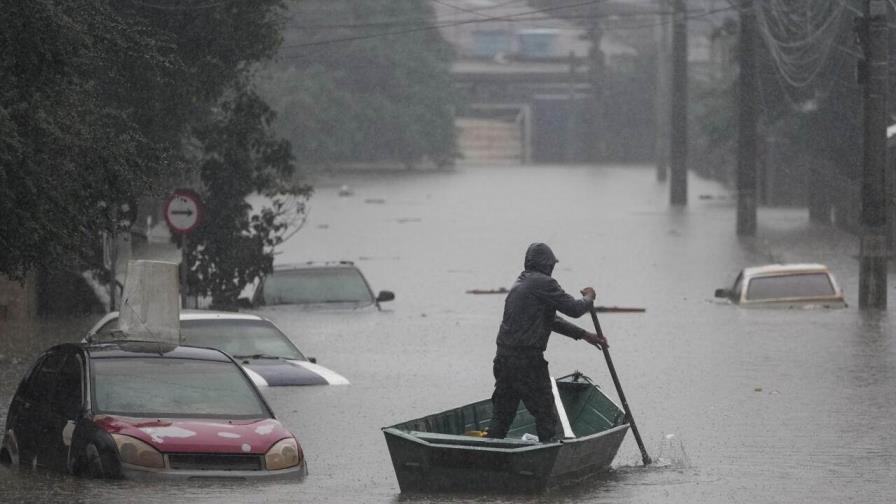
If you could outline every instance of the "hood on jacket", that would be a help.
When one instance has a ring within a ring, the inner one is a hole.
[[[531,244],[528,248],[525,257],[524,268],[528,271],[536,271],[550,276],[553,270],[554,266],[558,261],[550,247],[543,243],[537,242]]]

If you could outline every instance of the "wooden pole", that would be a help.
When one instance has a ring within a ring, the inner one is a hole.
[[[650,465],[652,461],[647,452],[636,425],[632,414],[621,386],[621,384],[612,361],[608,348],[605,345],[602,349],[607,365],[625,413],[626,417],[641,453],[642,457],[642,461],[644,465]],[[595,310],[589,310],[594,326],[596,334],[603,338],[604,336],[596,314]]]
[[[669,128],[670,124],[669,113],[669,67],[668,63],[669,55],[668,45],[669,39],[668,13],[668,0],[657,0],[657,6],[660,13],[657,16],[657,25],[654,30],[656,49],[656,77],[655,110],[656,125],[655,140],[656,172],[656,181],[665,182],[668,176],[669,154]]]
[[[670,129],[670,203],[674,206],[683,206],[687,204],[687,155],[688,147],[687,116],[688,112],[687,73],[687,29],[686,10],[684,0],[674,0],[674,20],[672,34],[672,59],[673,67],[672,71],[670,105],[671,116]]]
[[[181,307],[186,310],[187,307],[188,294],[187,283],[188,266],[187,261],[187,250],[188,242],[187,233],[181,233],[182,245],[181,251],[182,255],[180,269],[180,279],[181,301]]]
[[[738,138],[737,179],[738,195],[736,232],[740,236],[755,236],[757,227],[757,119],[758,97],[756,81],[755,48],[756,23],[753,0],[741,0],[740,11],[739,67],[737,103],[738,113]]]
[[[859,303],[860,309],[887,309],[887,215],[886,172],[887,162],[886,139],[887,116],[888,48],[887,2],[883,0],[865,0],[865,17],[859,28],[864,51],[864,156],[862,184],[862,195]]]

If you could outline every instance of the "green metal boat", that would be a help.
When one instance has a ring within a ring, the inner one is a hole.
[[[555,401],[565,437],[558,441],[542,443],[523,439],[526,433],[535,433],[534,417],[521,405],[506,439],[494,439],[477,436],[489,426],[492,414],[491,399],[484,400],[435,414],[383,428],[401,492],[454,492],[458,491],[497,492],[536,492],[582,479],[608,469],[629,428],[623,410],[610,399],[587,377],[577,372],[556,380]]]

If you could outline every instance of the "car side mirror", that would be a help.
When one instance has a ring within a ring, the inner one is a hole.
[[[384,290],[379,292],[376,299],[376,303],[391,301],[395,299],[395,294],[391,291]]]
[[[317,361],[316,357],[307,357],[308,361],[315,364],[317,363]]]
[[[730,298],[730,291],[727,289],[720,288],[715,290],[715,292],[714,296],[717,298]]]

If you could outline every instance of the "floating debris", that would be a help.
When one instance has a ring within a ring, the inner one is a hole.
[[[383,204],[385,203],[385,199],[381,198],[368,198],[364,200],[365,203],[370,204]]]
[[[319,229],[329,229],[329,225],[327,224],[321,224],[316,227]]]
[[[420,222],[423,220],[420,218],[400,218],[396,219],[396,222],[401,223],[416,222]]]
[[[473,289],[465,291],[468,294],[505,294],[510,291],[505,287],[501,287],[496,289]]]
[[[646,308],[640,307],[630,307],[608,306],[595,306],[594,311],[598,313],[639,313],[646,312]]]

